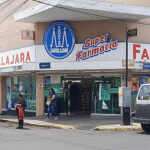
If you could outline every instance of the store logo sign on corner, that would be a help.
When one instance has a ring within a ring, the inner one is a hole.
[[[88,38],[88,39],[85,40],[83,45],[82,50],[78,51],[76,55],[76,60],[78,61],[88,59],[92,57],[93,57],[104,54],[105,53],[109,52],[113,50],[116,50],[118,46],[118,42],[120,41],[116,40],[108,39],[110,38],[110,34],[108,33],[106,34],[105,34],[99,37],[97,37],[93,39]]]
[[[59,21],[52,23],[47,29],[44,34],[43,41],[43,43],[47,52],[52,58],[57,59],[63,59],[69,56],[72,52],[74,48],[76,40],[74,31],[73,30],[68,24],[62,21]]]

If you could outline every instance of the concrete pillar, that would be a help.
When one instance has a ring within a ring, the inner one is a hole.
[[[36,116],[40,116],[44,114],[44,78],[43,74],[36,74]]]
[[[0,114],[2,111],[2,109],[5,109],[6,99],[6,90],[5,92],[6,88],[6,78],[1,76],[0,77]]]

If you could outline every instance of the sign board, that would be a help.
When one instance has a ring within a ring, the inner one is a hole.
[[[21,33],[21,38],[23,39],[30,40],[34,40],[35,39],[35,35],[34,31],[26,30],[22,30]]]
[[[143,69],[146,70],[150,70],[150,63],[144,63],[143,65]]]
[[[123,87],[123,107],[130,107],[131,105],[131,88],[129,87]]]
[[[137,36],[137,28],[133,28],[135,29],[128,29],[128,37],[133,37]]]
[[[63,59],[67,57],[71,54],[74,49],[75,44],[76,40],[75,34],[73,30],[70,26],[70,25],[65,22],[61,21],[57,21],[53,23],[47,28],[47,29],[44,34],[43,41],[43,42],[45,49],[49,56],[55,59]]]
[[[118,45],[118,42],[120,41],[116,40],[110,39],[110,35],[111,34],[107,33],[103,35],[102,36],[91,39],[92,38],[87,38],[84,42],[83,47],[82,45],[82,50],[78,51],[76,55],[76,61],[79,61],[94,58],[92,57],[96,57],[100,55],[105,55],[105,53],[112,53],[117,49]]]
[[[51,65],[50,66],[50,62],[46,63],[39,63],[39,68],[42,69],[50,69]]]
[[[128,67],[134,67],[135,65],[135,60],[129,59],[128,62]],[[126,60],[122,60],[122,67],[126,67]]]
[[[119,87],[119,107],[130,107],[131,105],[131,88],[127,87]]]
[[[123,105],[123,87],[119,87],[119,95],[118,93],[119,97],[119,107],[122,107]]]
[[[35,46],[30,46],[32,47],[27,47],[23,48],[10,51],[1,52],[0,55],[0,68],[7,67],[18,66],[22,66],[23,63],[34,62],[35,60]],[[19,68],[14,68],[14,70],[17,69],[15,70],[20,70],[23,68],[17,67]]]

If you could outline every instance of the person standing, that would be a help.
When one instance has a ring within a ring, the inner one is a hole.
[[[18,101],[15,105],[16,110],[17,114],[18,120],[19,125],[18,125],[17,129],[23,129],[23,125],[24,121],[23,122],[24,116],[24,115],[26,103],[25,99],[23,97],[23,93],[20,93],[18,99]]]
[[[50,112],[52,116],[53,115],[55,117],[54,120],[58,120],[57,113],[57,107],[56,96],[55,92],[53,88],[50,88],[49,93],[49,101],[51,101],[49,105],[48,106],[48,111],[46,120],[48,120],[50,116]]]

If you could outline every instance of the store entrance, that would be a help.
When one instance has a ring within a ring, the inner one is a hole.
[[[81,82],[79,83],[72,83],[70,87],[70,110],[71,114],[89,114],[91,113],[91,109],[92,93],[92,83],[88,81],[90,80],[85,79],[81,79]]]
[[[79,84],[75,83],[73,83],[70,88],[70,109],[71,113],[78,113],[80,110],[80,98],[81,90],[80,92],[81,88],[81,84],[77,83]]]

